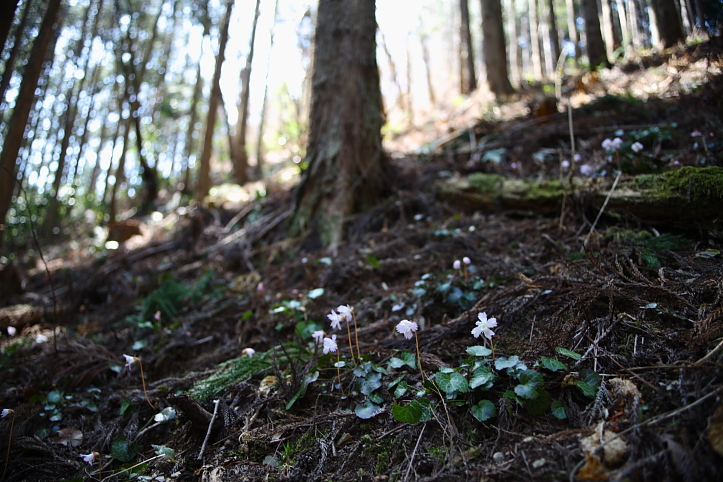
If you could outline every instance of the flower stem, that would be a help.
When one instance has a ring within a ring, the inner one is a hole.
[[[355,332],[354,333],[355,337],[355,341],[357,348],[357,352],[360,359],[361,359],[360,344],[359,346],[358,334],[356,318],[354,311],[352,311],[352,315],[354,323]]]
[[[9,410],[12,416],[10,430],[8,440],[8,446],[6,455],[6,459],[4,469],[0,480],[4,480],[6,472],[8,467],[11,445],[12,437],[12,433],[14,425],[15,414],[14,410]]]
[[[151,408],[155,410],[154,406],[151,402],[147,394],[145,382],[144,377],[144,373],[142,363],[143,362],[139,359],[138,358],[140,370],[142,382],[142,385],[145,397]]]
[[[418,337],[416,332],[414,332],[416,347],[418,363],[421,376],[423,383],[425,380],[425,376],[424,376],[422,368],[420,351],[419,346]]]
[[[350,353],[355,366],[357,366],[356,357],[355,358],[351,337],[351,333],[348,321],[347,321],[346,325],[348,333],[348,341],[350,349]]]

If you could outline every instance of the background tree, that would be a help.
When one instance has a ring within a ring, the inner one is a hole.
[[[469,94],[477,88],[473,42],[470,27],[470,20],[468,0],[459,0],[460,16],[460,92],[464,94]]]
[[[379,73],[376,60],[376,35],[375,2],[371,0],[319,0],[315,46],[309,140],[306,158],[307,165],[295,195],[295,206],[290,226],[292,234],[306,233],[308,241],[327,246],[333,251],[342,243],[344,221],[351,214],[365,209],[378,202],[388,190],[390,180],[388,160],[382,149],[381,138],[382,117]]]
[[[585,26],[586,43],[589,62],[590,67],[594,69],[600,66],[606,67],[609,65],[601,31],[597,4],[597,0],[582,0],[582,9]]]
[[[658,37],[658,41],[663,48],[669,48],[685,38],[682,27],[677,7],[674,0],[651,0],[651,5],[650,14],[651,20],[657,28]]]
[[[492,93],[498,98],[503,96],[513,94],[514,90],[509,80],[501,4],[499,0],[481,0],[483,43],[483,51],[488,85]]]
[[[246,136],[248,120],[250,93],[250,81],[256,35],[256,30],[260,13],[260,0],[256,0],[256,4],[248,52],[245,66],[241,71],[241,90],[236,131],[236,137],[232,154],[234,165],[234,181],[238,184],[242,185],[248,181],[248,155],[246,145]]]
[[[198,170],[198,182],[196,188],[196,200],[202,200],[207,195],[211,186],[210,173],[210,164],[216,119],[219,103],[221,99],[220,80],[222,67],[225,57],[225,51],[228,38],[228,33],[234,0],[227,0],[226,6],[226,10],[223,21],[219,29],[219,48],[216,58],[216,62],[208,105],[208,110],[204,134],[203,149],[200,158],[200,164]]]
[[[23,77],[3,145],[2,153],[0,153],[0,226],[4,225],[11,202],[15,184],[16,163],[30,112],[32,107],[36,89],[46,55],[51,48],[51,39],[58,39],[53,34],[59,19],[61,0],[49,0],[48,5],[36,38],[34,42],[29,60],[25,67]]]

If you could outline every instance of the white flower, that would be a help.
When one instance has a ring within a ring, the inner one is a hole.
[[[352,321],[352,316],[353,308],[352,308],[348,305],[341,305],[337,308],[338,314],[348,322]]]
[[[472,330],[472,334],[476,339],[483,333],[485,337],[490,340],[496,334],[490,329],[497,326],[497,322],[496,318],[492,318],[488,319],[486,312],[478,313],[478,320],[476,323],[476,327]]]
[[[570,162],[567,160],[563,160],[561,164],[562,169],[565,170],[569,168],[570,166]]]
[[[607,138],[602,142],[602,147],[607,151],[609,151],[613,149],[613,141]]]
[[[323,339],[323,353],[326,354],[330,352],[336,352],[337,350],[336,335],[332,335],[331,339],[327,337]]]
[[[636,143],[632,144],[631,149],[632,150],[636,153],[640,152],[645,147],[639,142],[634,142]]]
[[[9,409],[3,409],[0,414],[1,417],[4,418],[8,416],[9,414],[13,413],[13,410]]]
[[[312,337],[315,341],[317,343],[323,343],[323,339],[325,336],[325,332],[322,330],[318,330],[314,332],[313,331]]]
[[[137,357],[124,354],[123,356],[125,360],[126,366],[130,369],[133,364],[140,359],[137,358]]]
[[[396,329],[399,333],[403,334],[406,339],[412,339],[413,333],[417,331],[418,327],[417,323],[409,320],[402,320],[397,324]]]
[[[461,264],[460,260],[455,260],[453,263],[453,269],[455,270],[459,270],[461,268]]]
[[[464,258],[463,256],[463,260],[462,260],[465,265],[470,265],[471,263],[471,262],[470,258],[465,256]]]
[[[92,452],[88,454],[80,454],[80,456],[83,460],[85,462],[92,466],[98,454],[97,452]]]
[[[255,350],[253,348],[247,347],[248,348],[244,348],[241,353],[243,355],[241,356],[251,357],[255,354]]]
[[[340,330],[341,328],[341,323],[342,319],[343,319],[341,315],[336,313],[333,309],[329,315],[327,315],[328,318],[331,322],[331,326],[333,329]]]
[[[594,169],[590,165],[586,164],[584,164],[580,166],[580,173],[584,176],[590,176],[594,173]]]
[[[614,138],[612,142],[612,146],[614,150],[618,150],[622,147],[623,141],[621,138],[617,137],[615,138]]]
[[[578,153],[577,153],[573,156],[573,160],[578,163],[581,162],[582,158],[582,156]]]

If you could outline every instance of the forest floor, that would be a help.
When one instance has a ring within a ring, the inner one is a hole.
[[[398,185],[393,199],[349,221],[348,240],[337,253],[300,249],[299,239],[286,239],[284,224],[293,196],[280,187],[251,202],[167,209],[162,218],[143,219],[142,232],[117,251],[94,250],[92,238],[45,250],[52,286],[42,262],[28,271],[23,293],[6,300],[0,315],[0,409],[10,409],[0,421],[0,461],[6,481],[75,480],[336,480],[723,480],[723,383],[719,342],[723,333],[723,230],[720,219],[649,222],[622,209],[604,211],[581,192],[570,193],[554,215],[527,209],[476,209],[437,197],[434,186],[442,180],[484,173],[524,179],[561,179],[572,168],[576,176],[613,179],[620,165],[626,176],[672,172],[685,166],[706,167],[713,180],[707,187],[721,199],[723,155],[723,50],[719,39],[630,63],[575,83],[573,122],[579,160],[572,160],[567,113],[533,116],[523,113],[528,99],[508,102],[480,120],[470,105],[447,122],[413,134],[424,144],[415,154],[395,155]],[[340,305],[351,305],[355,316],[348,330],[333,331],[326,316]],[[339,352],[323,354],[310,335],[320,329],[337,336]],[[491,341],[471,334],[480,313],[498,321]],[[416,338],[407,339],[394,329],[403,318],[417,322]],[[619,136],[623,143],[616,153],[605,151],[602,142]],[[80,456],[98,453],[89,464]]]

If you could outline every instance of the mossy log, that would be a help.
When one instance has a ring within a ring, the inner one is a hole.
[[[671,225],[683,228],[697,227],[717,231],[723,229],[723,167],[709,167],[703,168],[685,167],[681,169],[660,174],[649,174],[634,176],[622,176],[610,195],[615,178],[585,178],[575,177],[571,179],[538,181],[534,179],[510,179],[494,174],[475,173],[465,177],[453,177],[437,182],[434,187],[437,197],[467,209],[526,210],[548,215],[559,214],[564,196],[568,195],[568,203],[573,203],[594,209],[600,209],[608,196],[611,196],[604,211],[609,214],[629,213],[648,223]]]

